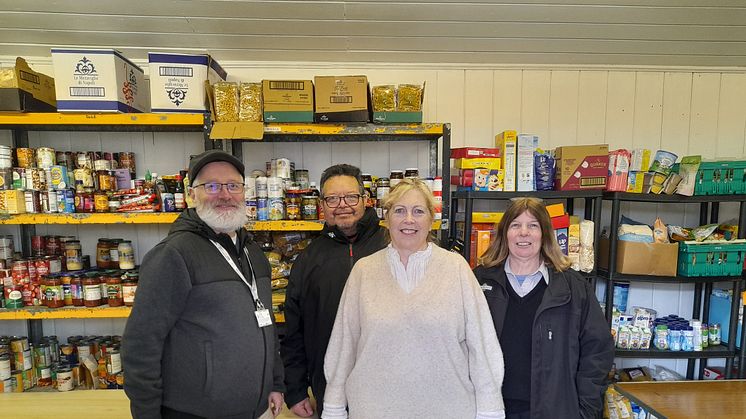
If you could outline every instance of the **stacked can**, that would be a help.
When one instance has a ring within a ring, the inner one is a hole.
[[[260,176],[255,179],[256,200],[257,204],[257,220],[261,221],[265,221],[269,220],[268,193],[268,177]]]
[[[268,177],[267,180],[268,206],[268,219],[273,221],[282,220],[285,218],[284,191],[284,182],[282,177]]]
[[[30,389],[35,383],[35,377],[33,367],[33,360],[31,348],[27,337],[23,336],[14,336],[9,338],[9,346],[12,363],[11,380],[15,380],[15,392],[22,392]]]
[[[7,146],[0,146],[0,190],[11,189],[12,185],[12,149]]]
[[[442,191],[442,177],[435,177],[432,181],[432,185],[431,190],[432,190],[435,203],[435,213],[434,220],[442,220],[442,204],[443,200]]]

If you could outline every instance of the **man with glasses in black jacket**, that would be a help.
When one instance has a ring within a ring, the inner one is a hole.
[[[384,229],[379,226],[379,220],[374,209],[365,207],[366,198],[359,168],[344,163],[328,167],[323,173],[320,181],[322,205],[325,216],[325,225],[319,237],[314,240],[293,265],[288,285],[285,306],[286,335],[282,342],[281,351],[285,369],[286,394],[284,400],[292,412],[301,417],[309,417],[314,414],[308,395],[309,385],[317,402],[320,417],[326,383],[324,376],[324,359],[342,292],[352,267],[356,261],[386,247]]]

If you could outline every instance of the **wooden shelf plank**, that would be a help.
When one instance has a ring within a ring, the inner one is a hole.
[[[77,319],[100,318],[124,318],[128,317],[131,311],[131,307],[113,307],[103,306],[94,308],[75,307],[51,309],[44,307],[26,307],[19,309],[0,309],[0,320],[28,320],[51,319]]]

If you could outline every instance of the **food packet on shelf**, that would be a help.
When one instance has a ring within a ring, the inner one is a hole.
[[[617,344],[617,348],[622,349],[630,349],[631,332],[629,326],[621,326],[618,331]]]
[[[678,226],[668,225],[668,231],[669,237],[672,242],[677,242],[690,240],[694,240],[694,236],[692,235],[691,230],[683,227]]]
[[[550,151],[546,151],[546,152],[541,149],[534,150],[535,190],[539,191],[548,190],[554,190],[554,181],[556,169],[555,168],[555,160]]]
[[[692,196],[694,193],[695,186],[697,182],[697,173],[702,159],[700,155],[694,156],[686,156],[682,157],[679,167],[679,174],[682,178],[676,189],[676,193],[687,196]]]
[[[650,346],[652,338],[652,334],[649,328],[642,328],[642,331],[640,343],[640,349],[645,350],[650,349]]]
[[[291,268],[290,264],[283,262],[276,265],[271,265],[271,270],[272,280],[275,280],[289,277]]]
[[[239,121],[244,122],[260,122],[263,120],[262,105],[262,83],[251,83],[241,82],[239,90]]]
[[[238,111],[238,85],[234,82],[218,82],[213,85],[216,119],[219,122],[234,122],[238,121],[239,114]]]
[[[282,256],[278,251],[273,250],[269,252],[265,252],[265,256],[266,256],[271,266],[279,266],[281,262]]]
[[[580,271],[587,273],[593,271],[595,262],[594,243],[594,222],[589,220],[580,220],[580,241],[579,264]]]
[[[669,243],[667,231],[668,231],[666,226],[663,222],[660,217],[657,217],[654,223],[653,233],[654,243]]]
[[[424,90],[424,86],[409,84],[399,84],[397,91],[397,101],[396,110],[400,112],[418,112],[422,111],[422,99]]]
[[[284,277],[276,279],[272,279],[271,282],[272,290],[282,289],[286,288],[288,283],[288,279]]]
[[[396,87],[393,85],[380,85],[372,87],[372,104],[374,112],[391,112],[396,111]]]
[[[715,232],[718,227],[718,224],[708,224],[694,228],[691,232],[697,242],[701,242],[706,240]]]
[[[657,311],[653,309],[642,307],[638,307],[636,306],[631,308],[632,318],[632,325],[636,327],[641,327],[648,328],[652,327],[653,323],[657,316]]]

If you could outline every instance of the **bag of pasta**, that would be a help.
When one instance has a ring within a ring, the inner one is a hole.
[[[213,85],[216,119],[219,122],[234,122],[238,121],[238,85],[233,82],[218,82]]]

